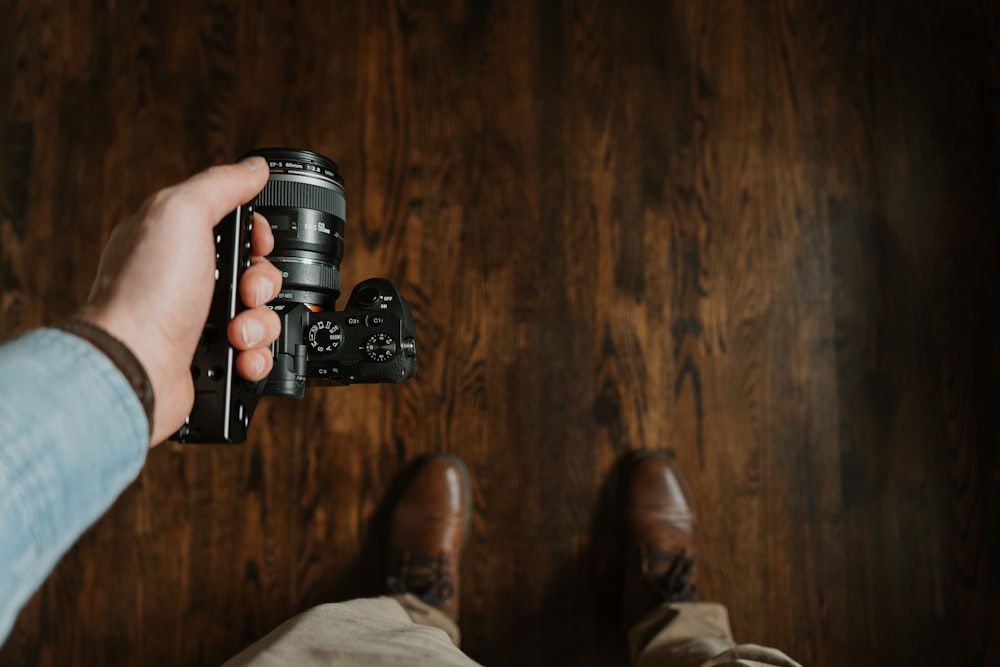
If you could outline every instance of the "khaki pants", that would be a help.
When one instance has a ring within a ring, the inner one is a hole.
[[[356,665],[360,667],[391,667],[416,664],[425,665],[465,667],[479,665],[458,649],[459,635],[457,626],[441,612],[410,595],[360,599],[342,603],[320,605],[286,622],[227,663],[224,667],[260,667],[330,665]],[[635,626],[629,636],[632,663],[637,667],[727,667],[760,665],[802,667],[778,650],[752,645],[736,645],[729,628],[728,612],[722,605],[711,603],[674,603],[657,608]]]

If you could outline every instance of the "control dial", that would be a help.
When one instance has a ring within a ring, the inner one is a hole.
[[[383,362],[391,360],[396,354],[398,347],[396,340],[387,333],[376,333],[369,338],[365,348],[367,353],[372,360],[378,362]]]
[[[339,348],[343,341],[344,335],[340,326],[335,322],[328,320],[325,320],[314,323],[308,332],[308,341],[310,346],[319,353],[327,353],[332,352]]]

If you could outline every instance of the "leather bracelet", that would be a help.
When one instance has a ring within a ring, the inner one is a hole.
[[[150,437],[153,433],[154,395],[150,380],[145,369],[130,349],[122,342],[100,327],[88,321],[74,317],[60,325],[58,328],[84,339],[106,355],[124,376],[136,394],[145,411],[148,421]]]

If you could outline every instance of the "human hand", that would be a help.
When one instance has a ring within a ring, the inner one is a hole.
[[[96,324],[123,342],[140,361],[148,374],[155,397],[151,447],[178,431],[194,404],[194,387],[189,368],[209,313],[214,288],[215,254],[213,227],[229,212],[252,199],[267,183],[269,168],[264,158],[252,157],[234,165],[215,166],[150,197],[135,215],[116,227],[103,253],[89,299],[78,317]],[[281,273],[263,257],[273,250],[273,234],[263,217],[256,213],[251,238],[252,264],[241,277],[238,293],[248,309],[235,316],[228,330],[229,341],[238,351],[236,370],[249,381],[264,379],[274,365],[269,346],[280,333],[280,319],[265,304],[276,296],[281,286]]]

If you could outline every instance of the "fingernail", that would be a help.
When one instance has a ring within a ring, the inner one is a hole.
[[[255,170],[268,167],[267,162],[263,157],[257,156],[251,156],[240,161],[239,164],[250,170]]]
[[[263,373],[265,365],[265,361],[263,357],[259,354],[255,354],[253,363],[255,371],[255,375],[259,377]]]
[[[263,340],[264,334],[264,328],[260,322],[251,318],[245,321],[242,328],[242,332],[244,341],[247,346],[254,346]]]
[[[270,300],[272,293],[272,286],[269,280],[263,279],[259,279],[256,289],[256,305],[262,305],[266,303]]]

